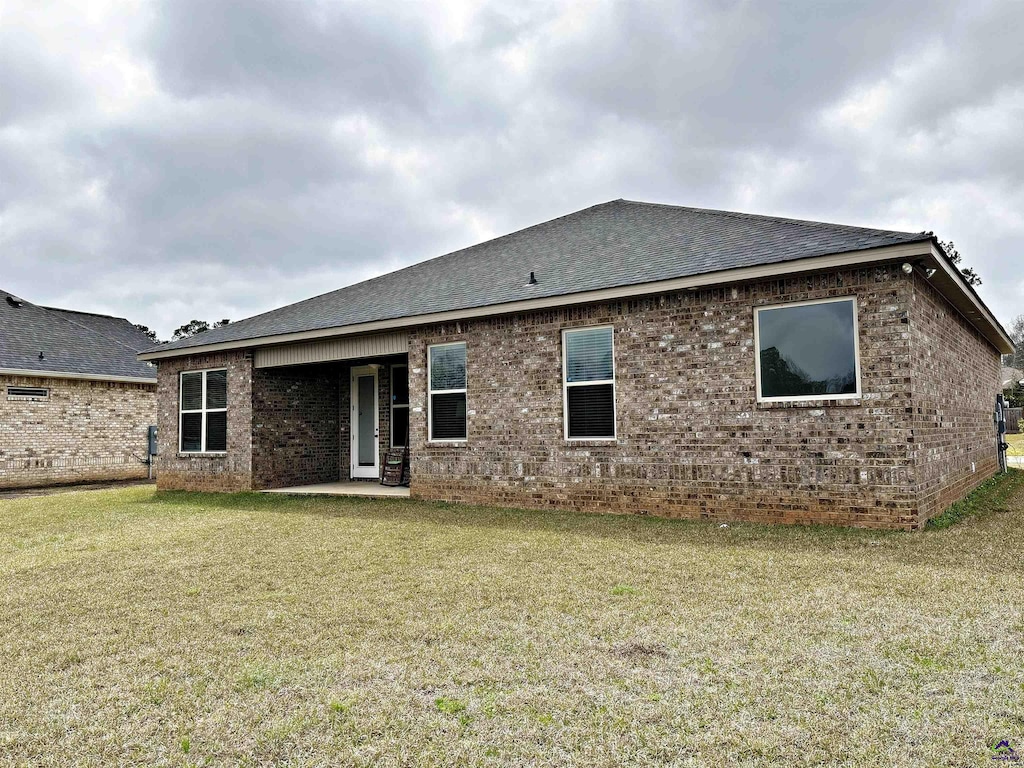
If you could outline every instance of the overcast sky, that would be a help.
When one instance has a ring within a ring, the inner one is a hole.
[[[621,198],[736,210],[913,231],[930,230],[955,244],[985,281],[979,292],[1005,324],[1024,309],[1024,61],[1018,36],[1024,24],[1023,2],[769,2],[463,3],[107,2],[0,1],[0,286],[33,302],[122,315],[156,329],[163,338],[188,319],[248,316],[603,201]]]

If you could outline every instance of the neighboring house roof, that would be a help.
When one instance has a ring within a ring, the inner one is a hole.
[[[1024,380],[1024,371],[1007,367],[1003,367],[1001,370],[1001,386],[1004,388],[1011,386],[1013,386],[1022,380]]]
[[[155,370],[152,365],[136,360],[138,352],[153,345],[152,341],[126,319],[38,306],[0,289],[0,373],[12,372],[112,380],[126,379],[156,381]]]
[[[657,282],[724,271],[905,244],[935,242],[932,234],[889,231],[730,212],[618,200],[595,206],[357,284],[148,350],[147,355],[170,356],[173,351],[230,343],[235,347],[256,339],[450,312]],[[528,284],[531,271],[537,284]]]
[[[153,346],[155,342],[128,320],[123,318],[52,307],[42,307],[48,311],[59,313],[71,322],[84,326],[97,333],[132,349],[145,349]]]

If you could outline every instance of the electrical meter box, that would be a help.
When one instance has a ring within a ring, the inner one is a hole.
[[[148,433],[149,455],[154,456],[158,454],[157,445],[158,428],[154,425],[148,426]]]

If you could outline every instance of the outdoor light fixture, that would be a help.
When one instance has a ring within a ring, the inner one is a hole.
[[[923,261],[919,260],[912,264],[908,262],[902,264],[901,268],[905,275],[910,275],[913,273],[915,266],[921,269],[921,270],[927,279],[931,279],[937,270],[932,267],[927,267]]]

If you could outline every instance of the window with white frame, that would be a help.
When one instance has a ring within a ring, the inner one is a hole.
[[[848,297],[755,308],[756,383],[758,400],[764,402],[824,399],[847,399],[860,397],[860,373],[856,299]]]
[[[185,372],[180,373],[180,402],[179,447],[181,452],[226,452],[227,404],[227,373],[225,369],[201,371]]]
[[[393,365],[391,369],[391,447],[407,447],[409,443],[409,388],[408,365]]]
[[[566,439],[616,439],[615,385],[613,345],[613,329],[609,326],[563,330],[563,378],[564,426]]]
[[[461,441],[467,439],[467,401],[466,344],[462,342],[431,345],[428,350],[429,416],[429,433],[431,441]]]

